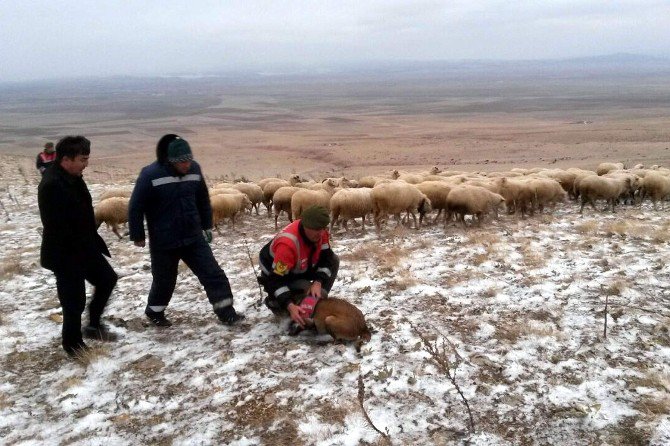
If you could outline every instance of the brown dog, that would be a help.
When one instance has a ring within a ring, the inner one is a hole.
[[[318,300],[311,319],[307,319],[308,323],[306,328],[313,328],[320,334],[327,333],[333,337],[335,341],[356,341],[357,350],[362,343],[370,341],[371,333],[365,321],[364,315],[357,307],[345,300],[336,298],[323,298]],[[291,334],[297,334],[298,331]]]

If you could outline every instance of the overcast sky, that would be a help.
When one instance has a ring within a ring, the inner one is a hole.
[[[398,0],[313,0],[309,1],[259,0],[228,1],[224,0],[0,0],[0,81],[8,81],[91,75],[146,75],[241,70],[273,71],[299,68],[308,69],[351,63],[397,60],[516,59],[567,58],[625,52],[666,57],[670,56],[670,0],[489,0],[402,1]]]

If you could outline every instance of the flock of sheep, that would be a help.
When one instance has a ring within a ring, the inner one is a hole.
[[[531,169],[516,168],[505,172],[482,172],[442,171],[436,167],[422,173],[402,173],[396,170],[385,176],[365,176],[355,181],[344,177],[304,181],[296,174],[287,179],[266,178],[254,183],[219,183],[209,189],[215,227],[225,219],[229,219],[234,229],[236,217],[245,212],[260,214],[261,203],[266,207],[268,216],[274,215],[275,230],[283,213],[289,222],[299,218],[303,210],[312,205],[318,205],[331,209],[331,228],[341,222],[348,232],[348,220],[362,218],[362,230],[365,231],[366,218],[372,217],[379,231],[389,216],[394,216],[398,224],[413,220],[415,228],[419,229],[432,210],[437,212],[432,222],[443,220],[445,225],[455,219],[465,226],[467,215],[479,223],[492,212],[497,218],[499,210],[506,210],[509,214],[530,215],[571,199],[581,203],[580,213],[587,203],[595,209],[596,200],[605,200],[613,212],[618,203],[637,204],[648,198],[656,210],[656,202],[670,197],[670,169],[654,166],[647,169],[640,165],[627,170],[622,163],[601,163],[595,171],[574,168],[562,169],[535,168]],[[111,189],[102,194],[95,208],[97,226],[104,222],[120,237],[117,226],[127,222],[130,189]]]

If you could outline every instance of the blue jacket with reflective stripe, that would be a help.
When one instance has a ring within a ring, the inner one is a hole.
[[[145,239],[143,219],[146,215],[150,249],[171,249],[190,244],[203,237],[202,231],[212,227],[212,214],[208,191],[199,164],[193,161],[187,175],[178,175],[169,163],[163,164],[156,161],[141,170],[129,203],[129,225],[130,239],[134,241]]]

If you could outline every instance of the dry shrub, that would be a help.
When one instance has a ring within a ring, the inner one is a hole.
[[[576,225],[575,226],[575,230],[582,234],[593,234],[597,233],[599,224],[597,220],[589,220]]]
[[[484,297],[491,298],[495,297],[498,293],[498,291],[499,291],[497,287],[490,287],[488,288],[482,292],[482,296]]]
[[[74,359],[82,365],[87,366],[100,359],[108,356],[108,355],[104,348],[99,346],[93,346],[95,347],[90,347],[86,350],[75,355]]]
[[[20,257],[17,253],[13,253],[1,260],[0,263],[0,279],[5,280],[10,279],[15,276],[25,274],[27,273],[27,269],[21,264]]]
[[[395,245],[387,247],[379,243],[371,243],[361,245],[349,253],[342,254],[340,257],[344,260],[351,261],[374,261],[373,263],[377,264],[380,272],[392,272],[400,264],[401,260],[407,257],[408,249]]]
[[[475,233],[468,233],[467,237],[462,244],[467,245],[481,245],[485,247],[489,247],[500,242],[500,239],[498,235],[487,232],[482,232],[478,231]]]
[[[622,280],[618,280],[607,286],[603,287],[603,291],[606,295],[613,296],[619,296],[624,290],[628,288],[626,281]]]

